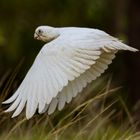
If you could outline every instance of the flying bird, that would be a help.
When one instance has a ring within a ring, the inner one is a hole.
[[[29,119],[34,115],[37,110],[39,114],[46,112],[49,114],[53,113],[57,109],[62,110],[66,103],[70,103],[73,97],[74,97],[81,92],[83,88],[87,86],[87,84],[91,82],[101,75],[108,67],[114,58],[116,53],[120,50],[128,50],[134,52],[139,51],[136,49],[128,46],[117,39],[111,36],[103,31],[96,29],[89,28],[71,27],[67,27],[59,28],[48,26],[40,26],[35,30],[34,37],[35,39],[40,40],[47,43],[42,47],[33,64],[26,75],[19,87],[13,95],[7,100],[2,103],[5,104],[13,103],[5,112],[9,112],[14,111],[12,117],[15,117],[19,115],[26,106],[26,118]]]

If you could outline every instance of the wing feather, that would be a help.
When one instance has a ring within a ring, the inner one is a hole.
[[[21,100],[20,98],[17,98],[11,106],[6,110],[4,111],[6,112],[10,112],[16,109],[18,106]]]
[[[15,111],[13,115],[12,114],[12,118],[18,116],[20,114],[24,107],[26,103],[26,99],[27,101],[26,97],[22,99]],[[27,94],[25,93],[24,93],[25,95]]]
[[[35,113],[38,106],[38,102],[36,96],[37,98],[38,88],[36,84],[36,87],[33,83],[32,86],[30,84],[30,89],[27,94],[28,94],[27,97],[26,111],[26,115],[27,119],[31,118]]]
[[[46,104],[43,110],[41,111],[43,112],[39,112],[39,114],[43,114],[44,113],[48,110],[49,106],[50,105]]]
[[[38,111],[39,113],[42,112],[45,107],[46,103],[46,101],[44,97],[46,94],[49,94],[44,92],[46,91],[46,88],[45,87],[46,83],[44,78],[42,76],[42,80],[41,83],[37,86],[39,86],[38,89],[42,94],[43,95],[37,94],[38,98]]]
[[[62,110],[65,104],[66,100],[66,89],[63,89],[63,90],[59,96],[58,97],[58,110]]]
[[[57,98],[53,98],[51,102],[49,107],[48,112],[49,115],[53,113],[54,112],[56,108],[58,103],[58,99]]]
[[[66,102],[69,103],[71,102],[72,98],[72,88],[73,87],[69,86],[64,87],[66,88]],[[71,85],[71,82],[68,83]],[[61,93],[60,92],[60,94],[61,94]]]
[[[15,94],[13,94],[10,98],[3,102],[3,104],[7,104],[12,103],[15,99],[16,101],[16,99],[19,95],[19,94],[23,89],[24,91],[23,86],[22,86],[19,88],[18,89]]]

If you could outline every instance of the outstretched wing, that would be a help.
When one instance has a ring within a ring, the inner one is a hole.
[[[9,103],[13,102],[13,103],[6,112],[12,111],[16,109],[16,110],[13,115],[13,117],[18,115],[22,110],[26,103],[26,116],[28,119],[32,117],[36,111],[37,107],[38,108],[40,113],[44,108],[46,104],[50,104],[51,101],[53,97],[56,97],[59,92],[68,84],[68,81],[71,81],[78,77],[88,69],[89,69],[91,65],[95,64],[101,53],[101,51],[96,49],[97,50],[90,50],[88,54],[83,52],[86,51],[82,49],[76,49],[64,46],[68,46],[62,41],[58,39],[59,40],[53,41],[43,47],[36,58],[34,63],[28,72],[25,78],[13,96],[3,103]],[[83,53],[81,54],[82,51]]]
[[[71,98],[73,97],[85,87],[87,83],[92,81],[102,73],[103,73],[107,66],[111,61],[116,51],[121,49],[135,51],[135,49],[131,48],[115,39],[107,35],[105,37],[99,34],[96,36],[91,34],[85,38],[78,38],[70,39],[67,37],[61,36],[47,44],[42,48],[35,60],[32,66],[28,72],[25,78],[13,96],[3,103],[13,103],[5,112],[15,111],[12,117],[18,116],[26,105],[26,115],[27,119],[31,118],[34,114],[38,108],[39,113],[44,112],[48,107],[48,114],[52,113],[55,109],[57,105],[60,111],[66,102],[70,102]],[[104,56],[108,59],[104,59],[103,55]],[[105,55],[109,53],[109,56]]]

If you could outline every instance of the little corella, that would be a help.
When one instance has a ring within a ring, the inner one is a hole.
[[[94,80],[102,74],[108,67],[108,66],[112,61],[117,51],[122,50],[128,50],[134,52],[138,50],[128,46],[123,43],[117,39],[111,36],[103,31],[97,29],[87,28],[70,27],[58,28],[47,26],[40,26],[35,30],[34,37],[36,39],[46,42],[40,51],[35,60],[21,84],[12,97],[2,103],[6,104],[13,103],[5,112],[9,112],[14,111],[13,117],[18,116],[26,105],[26,118],[29,119],[34,115],[37,110],[39,114],[46,112],[49,114],[53,113],[57,109],[62,110],[65,104],[70,102],[77,94],[81,92],[83,88],[87,86],[87,84]]]

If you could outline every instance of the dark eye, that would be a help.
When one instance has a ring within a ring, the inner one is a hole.
[[[42,30],[40,28],[38,31],[38,34],[41,34],[42,32]]]

